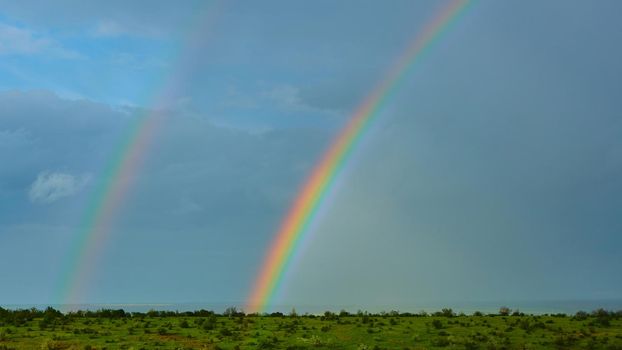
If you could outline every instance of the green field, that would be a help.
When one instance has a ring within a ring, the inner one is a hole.
[[[64,314],[50,308],[46,310],[8,310],[0,308],[0,350],[15,349],[289,349],[622,349],[622,312],[598,311],[573,315],[525,315],[505,309],[498,314],[455,315],[449,308],[433,314],[411,314],[394,312],[374,314],[360,312],[356,314],[327,312],[323,315],[284,315],[277,313],[266,315],[245,315],[230,308],[223,316],[209,311],[127,313],[122,310],[101,310],[94,312],[76,312]]]

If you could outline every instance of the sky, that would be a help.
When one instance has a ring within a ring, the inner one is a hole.
[[[66,259],[96,191],[123,139],[138,119],[156,110],[167,114],[167,120],[155,134],[115,216],[97,264],[88,267],[90,285],[75,303],[241,302],[247,297],[270,243],[302,184],[340,129],[424,25],[442,7],[443,1],[148,1],[0,1],[0,304],[56,304]],[[480,1],[471,4],[413,67],[352,154],[313,231],[295,257],[275,300],[281,305],[349,305],[355,310],[382,305],[406,310],[428,304],[485,301],[622,299],[622,253],[622,100],[619,95],[622,78],[622,26],[620,1]]]

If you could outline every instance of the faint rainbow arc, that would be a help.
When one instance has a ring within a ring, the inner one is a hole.
[[[167,116],[167,111],[156,109],[138,118],[128,130],[116,150],[105,170],[88,204],[79,230],[65,258],[65,263],[59,279],[55,300],[62,304],[79,300],[80,294],[85,292],[89,278],[89,273],[93,273],[94,267],[98,262],[115,219],[118,214],[134,180],[148,155],[148,150]],[[184,79],[199,61],[193,54],[198,54],[197,49],[202,47],[206,29],[211,26],[224,3],[220,1],[209,1],[201,9],[193,13],[193,19],[187,23],[198,28],[185,30],[190,34],[177,50],[173,60],[176,64],[166,78],[161,79],[162,87],[153,99],[154,103],[165,105],[169,103],[182,84]]]
[[[418,60],[434,40],[439,37],[470,2],[469,0],[452,0],[428,23],[396,61],[379,85],[368,96],[358,108],[317,164],[299,192],[283,221],[269,248],[246,303],[247,312],[258,312],[266,310],[283,278],[286,270],[302,238],[306,233],[323,201],[329,192],[336,178],[347,161],[352,151],[360,140],[373,118],[397,89],[409,70]]]

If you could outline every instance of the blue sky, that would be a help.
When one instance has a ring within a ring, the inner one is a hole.
[[[443,3],[435,1],[302,1],[234,2],[74,1],[0,1],[0,304],[53,303],[64,258],[76,237],[77,228],[119,142],[134,120],[155,108],[165,108],[171,116],[150,147],[148,157],[115,222],[99,265],[92,268],[93,283],[80,302],[118,303],[149,302],[223,302],[244,300],[270,241],[301,183],[336,133],[416,33]],[[330,202],[291,268],[277,301],[283,304],[417,307],[432,302],[592,299],[622,299],[622,282],[617,276],[622,265],[622,128],[620,86],[622,79],[622,24],[618,19],[622,6],[618,1],[477,1],[458,19],[417,65],[385,108],[351,159]]]

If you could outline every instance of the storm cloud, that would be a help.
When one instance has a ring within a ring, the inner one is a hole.
[[[203,7],[203,3],[112,1],[99,3],[68,0],[51,3],[0,1],[0,37],[11,39],[0,46],[0,248],[1,303],[51,303],[67,254],[78,239],[88,215],[137,124],[155,112],[167,117],[149,143],[109,226],[100,263],[92,267],[93,282],[83,302],[241,301],[247,296],[270,242],[309,172],[358,105],[364,101],[440,6],[438,1],[392,1],[390,6],[376,1],[228,2],[224,6]],[[622,66],[620,2],[474,2],[426,51],[385,99],[372,123],[350,155],[292,263],[276,301],[286,305],[350,305],[353,309],[380,306],[413,310],[433,301],[446,305],[459,300],[595,299],[620,298],[622,287],[619,277],[622,222],[622,103],[619,97]],[[77,54],[73,58],[60,55],[61,50]]]

